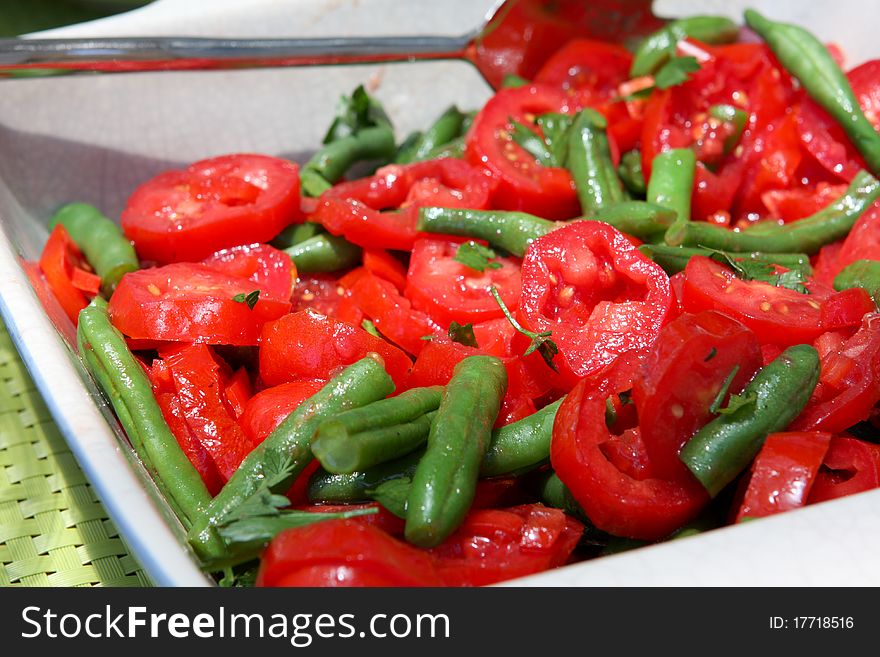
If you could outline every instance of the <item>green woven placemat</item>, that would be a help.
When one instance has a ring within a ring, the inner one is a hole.
[[[5,329],[0,321],[0,586],[150,586],[149,580],[128,550],[58,430]]]

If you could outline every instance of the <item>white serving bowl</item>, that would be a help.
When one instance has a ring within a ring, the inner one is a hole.
[[[47,235],[46,222],[56,207],[70,201],[92,202],[110,216],[118,216],[130,191],[159,171],[226,152],[264,152],[302,160],[319,142],[339,97],[363,82],[374,87],[402,135],[433,120],[445,106],[479,107],[491,93],[476,71],[462,62],[226,72],[135,74],[1,81],[0,91],[0,313],[61,430],[129,546],[157,585],[206,585],[212,582],[200,570],[184,540],[184,533],[130,447],[111,412],[65,339],[73,329],[60,312],[46,313],[28,281],[21,262],[37,259]],[[571,566],[510,583],[516,585],[880,585],[880,489],[782,515]],[[456,34],[476,25],[491,1],[426,2],[301,0],[291,2],[163,0],[129,14],[47,33],[52,36],[122,35],[307,36],[434,33]],[[876,19],[868,1],[801,3],[793,1],[749,2],[777,19],[787,17],[815,30],[824,39],[841,41],[853,64],[871,57],[873,33],[863,21]],[[736,16],[743,2],[660,2],[660,15],[721,12]]]

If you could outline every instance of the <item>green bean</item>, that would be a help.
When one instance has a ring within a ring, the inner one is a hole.
[[[574,180],[583,215],[589,216],[612,204],[625,200],[623,188],[611,159],[606,131],[607,121],[601,114],[591,109],[584,109],[577,116],[568,133],[567,165]]]
[[[516,256],[522,257],[531,242],[554,229],[557,225],[552,222],[526,213],[514,212],[488,211],[435,207],[428,207],[419,209],[418,230],[425,232],[457,235],[481,239]]]
[[[177,513],[185,527],[189,527],[210,503],[211,498],[199,474],[183,452],[166,422],[153,394],[152,386],[143,370],[128,348],[124,338],[110,322],[105,301],[97,298],[79,314],[77,333],[78,347],[88,369],[105,393],[139,457],[154,477],[155,482]]]
[[[523,473],[546,463],[549,459],[550,444],[554,420],[562,398],[529,416],[493,431],[489,448],[483,457],[480,468],[480,476],[489,477]]]
[[[673,149],[659,154],[653,159],[651,174],[647,188],[647,201],[654,204],[672,209],[676,214],[678,222],[684,222],[690,220],[691,208],[691,199],[694,181],[696,161],[694,152],[690,149]]]
[[[559,509],[572,516],[591,526],[592,524],[580,505],[575,499],[568,488],[561,480],[555,472],[549,471],[542,479],[539,483],[539,487],[538,492],[542,502],[548,506]]]
[[[397,163],[411,162],[412,160],[413,154],[421,139],[424,133],[421,131],[414,131],[408,135],[398,147],[395,156],[394,162]]]
[[[104,294],[110,296],[124,273],[139,269],[138,258],[130,241],[125,237],[117,224],[105,216],[96,207],[83,203],[70,203],[59,209],[49,222],[50,230],[59,224],[63,225],[101,280]]]
[[[294,245],[284,250],[295,264],[298,272],[306,273],[317,272],[333,272],[354,266],[360,262],[361,250],[358,246],[351,244],[342,237],[325,234],[318,234]]]
[[[309,500],[313,502],[334,503],[346,503],[361,502],[369,499],[367,491],[374,489],[386,482],[404,477],[411,478],[425,450],[417,450],[398,459],[379,464],[363,471],[347,474],[332,474],[320,467],[310,478],[307,491]]]
[[[675,211],[669,208],[641,201],[625,201],[607,207],[595,214],[591,219],[609,224],[623,232],[643,240],[651,241],[661,238],[676,219]]]
[[[691,257],[696,256],[707,256],[726,264],[725,260],[715,251],[708,249],[696,247],[669,246],[664,244],[644,244],[639,247],[640,251],[662,267],[667,274],[672,275],[684,270]],[[731,255],[753,261],[779,265],[790,270],[800,270],[806,275],[812,275],[812,268],[809,256],[801,253],[780,253],[750,252]]]
[[[731,252],[766,251],[814,254],[823,246],[846,236],[858,218],[880,195],[880,182],[865,171],[861,171],[854,179],[845,193],[829,205],[812,216],[784,225],[773,224],[749,228],[739,232],[704,222],[675,223],[667,232],[665,237],[666,243],[672,246],[701,246]]]
[[[710,107],[708,111],[709,116],[725,123],[729,123],[733,126],[734,130],[725,140],[723,144],[723,153],[727,154],[733,151],[739,142],[748,121],[748,114],[742,109],[726,104],[718,104]]]
[[[739,26],[728,18],[713,16],[693,16],[671,22],[644,40],[636,50],[630,72],[630,77],[638,77],[652,74],[674,55],[678,42],[689,37],[710,44],[721,44],[735,41],[739,33]]]
[[[412,150],[410,157],[398,158],[397,162],[406,163],[424,160],[435,150],[445,145],[462,134],[462,128],[466,115],[453,105],[446,110],[425,132]]]
[[[287,249],[300,243],[308,239],[323,233],[323,230],[320,224],[308,221],[303,223],[293,224],[287,227],[272,240],[271,245],[279,249]]]
[[[817,351],[810,345],[797,345],[787,349],[777,358],[761,370],[745,388],[739,397],[745,402],[731,412],[718,416],[694,434],[680,452],[680,458],[713,497],[745,470],[757,454],[768,434],[785,429],[800,413],[809,400],[818,380],[820,365]]]
[[[748,9],[744,14],[747,25],[764,39],[781,63],[801,84],[809,96],[826,110],[845,131],[864,158],[870,170],[876,175],[880,175],[880,137],[860,107],[848,79],[822,43],[808,31],[798,26],[769,20],[754,10]]]
[[[458,363],[446,388],[428,439],[428,446],[414,473],[407,511],[405,534],[408,541],[423,547],[436,546],[454,531],[465,517],[473,500],[481,461],[488,448],[493,424],[497,417],[507,384],[506,370],[499,359],[491,356],[471,356]]]
[[[880,304],[880,261],[863,259],[854,262],[843,269],[834,279],[834,288],[839,291],[856,287],[864,289],[870,294],[876,305]]]
[[[501,89],[516,88],[528,85],[532,83],[527,79],[514,73],[506,73],[503,78],[501,84]]]
[[[355,162],[371,160],[390,160],[395,156],[396,145],[392,128],[385,124],[360,129],[355,133],[328,143],[316,153],[312,157],[304,166],[301,173],[301,185],[304,195],[317,197],[336,183]]]
[[[209,543],[216,534],[216,527],[244,501],[256,492],[272,472],[277,475],[279,461],[285,464],[282,475],[273,477],[272,493],[284,492],[312,460],[310,441],[319,424],[325,419],[345,410],[362,406],[387,396],[394,388],[392,381],[380,364],[371,358],[367,357],[349,366],[331,380],[314,395],[301,404],[258,446],[247,456],[220,492],[193,524],[188,535],[191,544],[199,556],[206,562],[221,560],[224,555]]]
[[[434,149],[428,153],[424,159],[429,160],[444,158],[455,158],[460,159],[464,157],[465,151],[465,137],[462,135]]]
[[[635,196],[642,197],[646,196],[647,188],[642,167],[642,156],[640,150],[631,150],[623,154],[618,168],[618,175],[621,180],[628,191]]]

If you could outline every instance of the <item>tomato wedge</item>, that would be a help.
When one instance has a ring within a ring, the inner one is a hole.
[[[632,397],[637,407],[642,438],[654,475],[662,477],[682,477],[685,467],[678,457],[679,451],[695,432],[713,417],[710,407],[728,376],[737,368],[729,387],[730,393],[739,393],[762,365],[760,345],[755,335],[739,322],[715,311],[681,315],[662,329],[655,346],[645,363],[642,376],[634,382]]]
[[[354,199],[328,198],[322,197],[315,212],[310,216],[310,220],[322,224],[332,235],[340,235],[350,242],[366,248],[384,248],[410,251],[418,235],[416,228],[416,218],[413,214],[405,212],[379,212]]]
[[[140,259],[162,263],[199,260],[221,249],[240,245],[245,238],[249,242],[268,242],[288,225],[301,217],[298,166],[288,161],[264,155],[250,154],[232,154],[199,161],[182,170],[162,173],[139,187],[129,199],[121,217],[121,225],[124,233],[134,244]]]
[[[304,401],[319,391],[326,381],[305,379],[282,384],[265,389],[253,396],[246,404],[240,419],[240,424],[245,433],[254,445],[259,444],[276,428]]]
[[[832,434],[817,432],[785,432],[768,435],[752,466],[745,494],[736,517],[737,522],[747,518],[759,518],[804,506],[830,444]]]
[[[408,356],[398,348],[358,327],[319,314],[309,309],[285,316],[265,325],[260,340],[259,367],[261,379],[268,385],[276,385],[302,379],[328,380],[344,367],[372,353],[381,357],[389,374],[396,383],[401,382],[412,365]]]
[[[489,290],[495,286],[506,305],[512,312],[518,307],[521,285],[520,268],[517,260],[510,257],[493,258],[489,266],[481,272],[458,262],[455,257],[461,242],[439,239],[420,239],[415,243],[407,276],[405,296],[411,300],[414,308],[426,313],[441,326],[448,326],[453,320],[462,324],[486,321],[503,317],[503,312]]]
[[[53,294],[70,320],[76,326],[79,313],[89,302],[89,296],[96,296],[100,287],[100,278],[86,269],[84,257],[63,225],[59,224],[52,231],[40,257],[39,265]]]
[[[442,583],[428,554],[390,536],[381,530],[354,519],[339,519],[321,522],[283,532],[273,539],[263,556],[256,581],[256,586],[330,586],[335,587],[358,586],[438,586]]]
[[[833,436],[828,450],[809,497],[809,503],[826,501],[880,487],[880,446],[846,436]]]
[[[486,167],[498,181],[498,187],[493,199],[496,207],[509,210],[519,210],[551,219],[562,219],[576,216],[580,210],[573,181],[567,169],[542,166],[512,139],[512,119],[536,130],[534,118],[543,114],[553,112],[568,113],[573,110],[573,101],[563,90],[543,85],[530,85],[522,87],[501,90],[489,100],[476,117],[466,139],[466,157],[472,164]]]
[[[430,550],[437,571],[446,586],[485,586],[504,580],[536,573],[562,565],[567,561],[583,532],[583,525],[560,510],[546,507],[539,504],[531,504],[504,509],[484,509],[470,512],[459,529],[439,546]]]
[[[535,240],[530,246],[523,261],[519,318],[526,328],[537,333],[549,331],[560,352],[555,360],[561,374],[572,385],[579,379],[605,370],[623,354],[644,355],[651,348],[671,309],[672,299],[668,277],[660,267],[642,255],[624,235],[607,224],[591,221],[575,222]]]
[[[629,78],[629,70],[632,63],[632,55],[622,46],[613,43],[584,39],[573,39],[558,50],[546,61],[533,80],[537,83],[558,86],[565,90],[576,90],[582,92],[582,96],[594,102],[600,102],[609,100],[616,95],[618,86]]]

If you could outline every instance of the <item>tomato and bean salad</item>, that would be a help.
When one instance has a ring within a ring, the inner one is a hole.
[[[117,224],[87,204],[72,203],[57,211],[39,265],[43,281],[75,327],[79,356],[112,405],[130,442],[185,527],[192,550],[221,584],[272,586],[477,586],[539,572],[562,565],[880,487],[880,131],[880,59],[844,72],[842,53],[796,26],[774,22],[749,9],[744,28],[723,17],[701,16],[673,21],[634,48],[579,39],[566,43],[528,80],[512,71],[485,105],[472,113],[449,107],[433,124],[399,142],[381,104],[361,87],[343,100],[317,153],[303,164],[261,154],[222,154],[159,175],[134,190]]]

